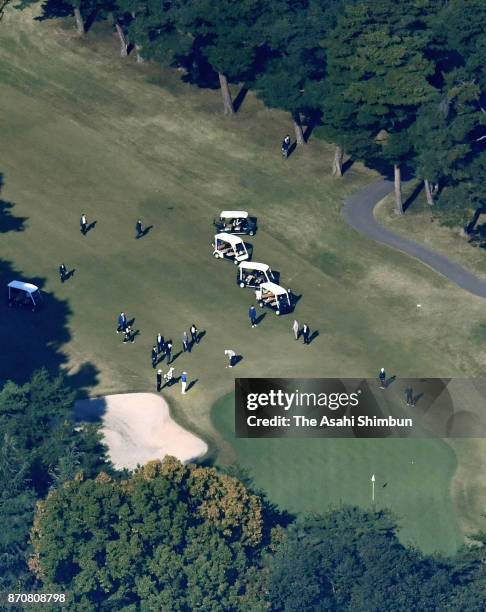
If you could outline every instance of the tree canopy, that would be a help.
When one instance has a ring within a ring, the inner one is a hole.
[[[72,478],[80,470],[93,477],[101,468],[110,470],[96,425],[87,425],[81,430],[77,429],[72,419],[74,394],[64,383],[62,377],[53,378],[44,370],[33,374],[29,383],[20,386],[8,381],[0,392],[0,520],[5,527],[0,534],[0,557],[1,563],[0,584],[4,589],[17,583],[30,580],[26,565],[29,546],[29,533],[35,502],[46,495],[49,490]]]
[[[187,610],[196,608],[207,611],[240,609],[249,598],[256,597],[254,610],[259,608],[258,593],[251,596],[248,584],[263,541],[263,514],[261,500],[234,477],[218,473],[215,469],[183,465],[174,458],[166,457],[163,462],[151,462],[136,471],[126,480],[114,480],[103,472],[95,479],[85,479],[80,472],[73,480],[50,492],[45,501],[39,504],[33,530],[34,553],[29,563],[46,587],[74,593],[74,604],[95,605],[100,602],[119,609],[139,603],[147,609]]]

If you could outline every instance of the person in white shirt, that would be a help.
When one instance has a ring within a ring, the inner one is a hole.
[[[236,356],[236,352],[230,349],[226,349],[224,352],[225,356],[227,356],[229,361],[227,366],[226,367],[232,368],[234,365],[235,358]]]
[[[170,386],[171,385],[174,378],[174,367],[170,367],[167,373],[165,375],[164,373],[164,378],[167,384],[167,386]]]
[[[293,327],[292,327],[294,335],[296,340],[298,340],[300,335],[300,328],[299,324],[297,320],[294,320]]]

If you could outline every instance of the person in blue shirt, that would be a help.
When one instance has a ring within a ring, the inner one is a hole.
[[[127,320],[126,316],[124,312],[121,312],[118,317],[118,324],[117,333],[124,332],[127,326]]]
[[[249,317],[251,324],[252,328],[256,327],[257,323],[257,315],[255,307],[252,304],[249,309]]]
[[[181,376],[181,392],[182,394],[186,394],[187,380],[187,373],[185,372],[183,372]]]

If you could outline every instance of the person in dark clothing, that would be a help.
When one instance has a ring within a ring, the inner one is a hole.
[[[304,323],[302,330],[302,332],[303,340],[304,344],[309,344],[310,332],[310,330],[307,324]]]
[[[282,156],[286,159],[288,157],[290,148],[291,141],[289,135],[286,135],[282,142],[281,148],[282,152]]]
[[[59,269],[60,279],[63,284],[66,279],[67,273],[67,271],[66,266],[65,266],[63,262],[59,267]]]
[[[164,346],[164,338],[161,334],[160,331],[157,336],[156,342],[157,346],[157,350],[159,354],[163,352]]]
[[[193,323],[190,329],[191,337],[192,344],[196,344],[199,343],[198,331],[197,328],[194,323]]]
[[[140,238],[140,237],[143,233],[143,227],[141,219],[138,219],[136,225],[136,238]]]
[[[132,329],[130,326],[126,325],[124,330],[124,334],[123,343],[125,344],[128,342],[133,342]]]
[[[158,354],[156,345],[154,345],[152,349],[151,354],[152,367],[155,368],[157,364],[158,358]]]
[[[405,389],[405,394],[406,402],[407,406],[413,407],[415,405],[414,402],[413,390],[411,386],[411,385],[408,384]]]
[[[252,328],[256,327],[257,323],[257,315],[255,307],[252,305],[250,307],[248,312],[250,321]]]
[[[156,387],[158,392],[160,392],[162,385],[162,370],[160,369],[158,369],[156,376]]]
[[[87,218],[85,214],[84,213],[81,215],[80,222],[80,230],[83,235],[85,235],[87,231]]]
[[[379,373],[380,387],[381,389],[385,389],[386,387],[386,373],[384,368],[381,368]]]
[[[127,325],[127,320],[126,316],[124,312],[121,312],[118,317],[118,321],[117,334],[121,332],[125,332]]]
[[[166,344],[165,349],[165,353],[167,357],[167,364],[169,364],[171,363],[172,353],[172,343],[170,339]]]

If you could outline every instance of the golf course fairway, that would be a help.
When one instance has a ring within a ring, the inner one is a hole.
[[[355,162],[340,180],[330,176],[335,146],[313,137],[284,161],[279,148],[282,136],[292,129],[290,114],[266,108],[251,91],[234,117],[223,116],[220,92],[183,83],[178,72],[149,62],[139,66],[134,57],[120,58],[118,41],[110,26],[98,22],[82,42],[63,21],[35,21],[36,12],[11,10],[5,14],[0,42],[0,93],[9,118],[1,122],[0,204],[4,212],[0,274],[2,290],[14,279],[36,283],[46,298],[41,312],[15,311],[0,303],[0,378],[24,384],[39,367],[62,374],[79,399],[156,390],[150,352],[158,332],[173,340],[175,375],[186,371],[192,388],[183,396],[179,384],[161,391],[176,422],[202,439],[220,463],[241,465],[272,501],[291,511],[322,511],[342,503],[371,507],[370,475],[376,473],[376,508],[390,507],[399,521],[402,539],[428,551],[453,552],[461,542],[461,534],[485,528],[486,492],[476,476],[484,473],[484,450],[468,439],[455,449],[438,440],[235,440],[230,396],[236,377],[375,377],[382,366],[395,377],[475,377],[485,374],[486,346],[480,333],[486,322],[485,300],[467,293],[415,259],[363,237],[345,223],[341,213],[344,199],[377,179],[377,174]],[[213,221],[223,210],[243,210],[258,218],[258,232],[251,240],[256,260],[281,273],[281,284],[300,296],[294,315],[278,317],[268,310],[255,330],[248,322],[248,307],[256,302],[254,292],[237,287],[235,266],[212,257]],[[117,318],[122,309],[132,321],[136,337],[128,346],[116,332]],[[191,352],[182,352],[181,336],[194,322],[204,336]],[[309,346],[295,341],[292,330],[293,317],[317,334]],[[243,356],[234,371],[226,367],[225,348]],[[150,230],[142,240],[135,239],[135,223],[140,217]],[[79,219],[83,212],[94,225],[85,237],[79,231]],[[73,275],[65,284],[59,281],[58,267],[63,262]],[[461,484],[450,487],[458,462]]]

